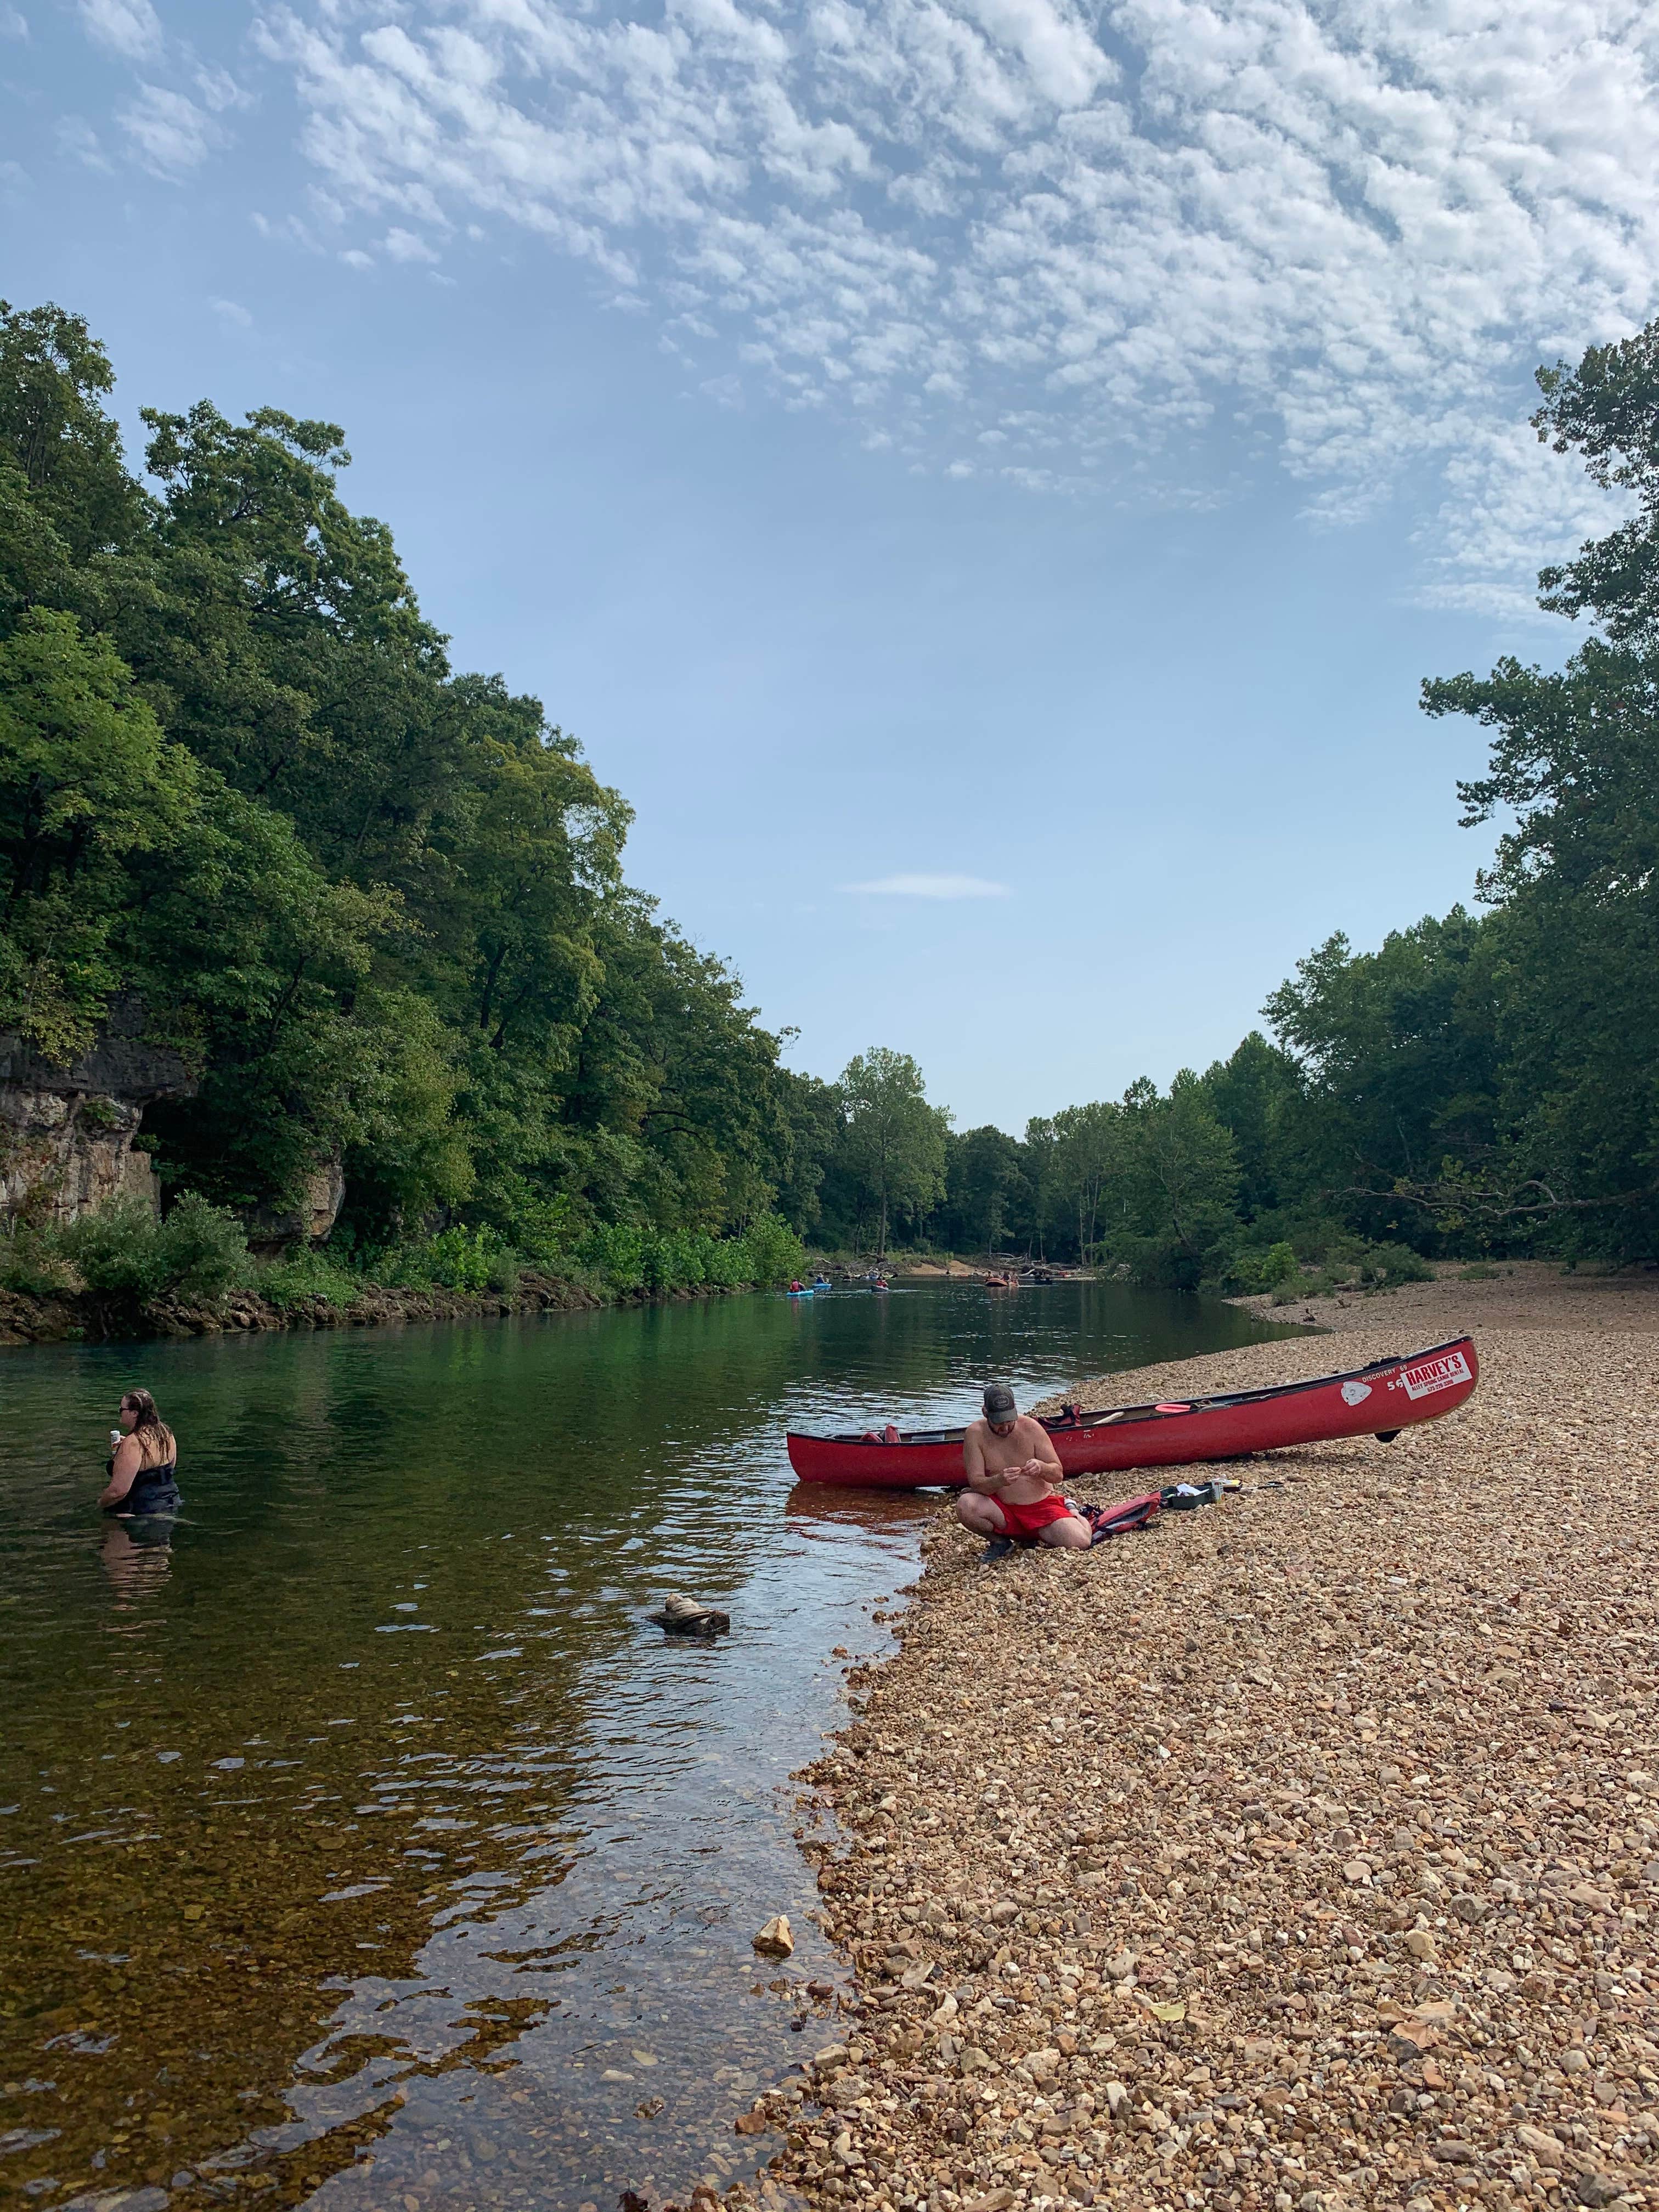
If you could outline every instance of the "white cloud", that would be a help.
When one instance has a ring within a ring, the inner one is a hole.
[[[951,873],[897,873],[885,878],[841,886],[843,891],[853,894],[899,896],[946,901],[1009,896],[1007,885],[970,875]]]
[[[174,180],[204,161],[223,142],[224,133],[208,114],[182,94],[146,82],[141,84],[137,96],[117,111],[117,117],[137,157],[150,171],[167,180]]]
[[[252,326],[254,319],[252,314],[244,305],[228,299],[217,298],[211,302],[214,312],[224,321],[236,327],[246,329]]]
[[[843,410],[914,464],[993,470],[1037,490],[1108,484],[1147,497],[1214,501],[1269,453],[1306,484],[1310,520],[1349,522],[1431,477],[1424,548],[1432,594],[1459,603],[1515,594],[1551,539],[1571,542],[1586,508],[1571,465],[1540,459],[1522,428],[1533,362],[1632,329],[1652,310],[1659,278],[1659,15],[1615,0],[1106,0],[1097,19],[1076,0],[664,0],[634,16],[554,0],[404,0],[394,21],[368,0],[304,0],[263,20],[262,44],[292,71],[307,117],[305,145],[340,207],[420,228],[515,224],[600,270],[619,297],[649,300],[699,382],[718,399],[737,362],[790,405]]]
[[[233,109],[246,108],[252,105],[252,95],[237,82],[228,71],[216,64],[202,64],[194,70],[194,82],[204,102],[210,111],[216,113]]]
[[[27,20],[18,9],[9,4],[0,5],[0,37],[26,41],[30,38]]]
[[[435,263],[440,257],[422,239],[405,228],[392,227],[382,241],[383,248],[393,260],[401,263]]]
[[[98,43],[122,58],[142,63],[160,51],[162,41],[162,27],[151,0],[78,0],[78,11],[87,33]]]
[[[71,114],[60,117],[55,126],[55,136],[60,151],[66,156],[94,169],[107,172],[113,167],[104,153],[95,131],[84,118]]]

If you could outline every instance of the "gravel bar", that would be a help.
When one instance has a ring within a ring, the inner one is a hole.
[[[994,1568],[943,1509],[892,1659],[852,1675],[855,1718],[805,1777],[823,1922],[849,1959],[850,1983],[809,2040],[836,2036],[738,2125],[784,2134],[763,2197],[950,2212],[1067,2205],[1297,2209],[1613,2205],[1659,2212],[1659,1719],[1656,1709],[1659,1334],[1648,1328],[1483,1328],[1481,1387],[1464,1411],[1383,1445],[1366,1438],[1257,1457],[1234,1468],[1242,1492],[1082,1555],[1020,1552]],[[1092,1405],[1262,1383],[1413,1348],[1372,1306],[1342,1337],[1273,1343],[1105,1379],[1079,1394]],[[1137,1486],[1121,1476],[1077,1487],[1103,1498]]]

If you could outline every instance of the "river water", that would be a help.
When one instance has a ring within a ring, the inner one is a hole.
[[[845,1667],[889,1646],[883,1620],[940,1500],[813,1492],[793,1486],[784,1431],[959,1419],[992,1374],[1030,1394],[1103,1371],[1253,1340],[1266,1332],[1227,1305],[1079,1284],[1000,1297],[969,1285],[799,1302],[760,1297],[514,1322],[0,1352],[8,1510],[0,1589],[0,1870],[12,1933],[0,1956],[0,2174],[29,2202],[109,2212],[325,2199],[333,2212],[616,2207],[625,2190],[650,2204],[756,2173],[776,2144],[732,2132],[757,2088],[827,2038],[836,1962],[816,1929],[790,1776],[845,1714]],[[168,1543],[142,1543],[94,1507],[119,1391],[147,1385],[179,1437],[185,1510]],[[710,1646],[665,1638],[644,1616],[674,1589],[727,1609],[732,1633]],[[776,1911],[791,1915],[799,1947],[785,1966],[757,1961],[749,1938]]]

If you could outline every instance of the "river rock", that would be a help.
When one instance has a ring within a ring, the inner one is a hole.
[[[1552,2134],[1524,2123],[1516,2127],[1516,2135],[1517,2143],[1532,2155],[1540,2166],[1560,2167],[1564,2154],[1564,2145]]]
[[[769,2170],[816,2212],[848,2212],[854,2201],[964,2208],[987,2197],[1267,2212],[1442,2212],[1453,2203],[1632,2204],[1659,2212],[1650,2178],[1659,2124],[1656,2021],[1659,1698],[1651,1659],[1659,1619],[1659,1519],[1632,1509],[1629,1470],[1659,1464],[1659,1298],[1644,1333],[1486,1334],[1481,1389],[1457,1415],[1381,1446],[1364,1437],[1252,1462],[1237,1495],[1094,1553],[1018,1554],[988,1583],[975,1542],[943,1506],[893,1658],[861,1675],[864,1705],[804,1778],[842,1841],[805,1843],[847,1972],[837,2001],[858,2020],[864,2095],[817,2136],[845,2131],[866,2160],[864,2191],[798,2127]],[[1340,1341],[1255,1346],[1085,1389],[1095,1402],[1183,1401],[1397,1352],[1393,1337],[1357,1332]],[[1056,1712],[1067,1723],[1060,1745],[1040,1724]]]
[[[769,1920],[751,1938],[752,1948],[761,1954],[781,1959],[791,1956],[795,1948],[794,1939],[787,1915],[778,1914]]]
[[[730,1632],[730,1619],[726,1613],[706,1606],[680,1592],[667,1596],[659,1610],[648,1617],[670,1634],[709,1636]]]

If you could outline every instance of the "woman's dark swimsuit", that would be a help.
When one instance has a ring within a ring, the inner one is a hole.
[[[176,1461],[141,1468],[125,1496],[104,1510],[118,1516],[140,1517],[177,1513],[182,1500],[175,1481]],[[112,1473],[112,1458],[106,1462],[106,1471]]]

